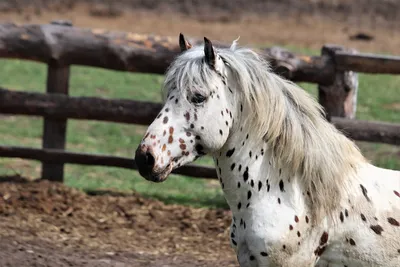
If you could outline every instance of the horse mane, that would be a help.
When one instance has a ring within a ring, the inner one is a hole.
[[[285,166],[290,176],[299,178],[299,182],[310,197],[311,208],[316,218],[321,218],[328,215],[336,209],[346,193],[352,176],[355,177],[356,167],[365,160],[354,143],[347,138],[325,119],[323,109],[312,97],[296,84],[280,77],[272,72],[267,61],[262,58],[260,54],[248,48],[241,47],[237,49],[235,41],[231,48],[222,48],[216,49],[216,53],[223,59],[229,71],[228,83],[235,90],[239,91],[238,101],[243,102],[249,111],[247,118],[242,118],[248,129],[252,129],[251,135],[256,136],[259,140],[263,139],[267,144],[275,163],[280,167]],[[202,47],[195,47],[180,55],[166,74],[166,88],[178,88],[184,95],[186,90],[196,87],[202,90],[210,90],[210,82],[215,75],[214,71],[203,61],[204,55]]]

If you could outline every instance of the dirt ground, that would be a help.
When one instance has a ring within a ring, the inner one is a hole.
[[[52,184],[46,181],[29,183],[17,178],[0,181],[0,266],[140,266],[160,267],[177,266],[237,266],[233,251],[229,248],[228,228],[230,221],[230,211],[198,209],[174,205],[166,205],[158,201],[145,199],[136,194],[128,195],[108,194],[91,196],[59,184]],[[161,1],[125,0],[136,3],[136,10],[100,3],[88,5],[79,1],[63,1],[71,5],[42,8],[39,4],[35,6],[15,6],[8,4],[25,1],[0,1],[0,22],[33,23],[46,23],[56,19],[71,20],[75,26],[175,36],[182,32],[190,36],[207,37],[228,42],[241,36],[241,44],[287,45],[319,49],[326,43],[334,43],[352,47],[364,52],[386,52],[394,54],[400,54],[400,28],[398,22],[400,2],[386,0],[328,1],[303,0],[308,4],[294,5],[300,1],[289,0],[268,1],[268,5],[260,6],[261,0],[247,0],[248,6],[232,4],[241,1],[225,0],[213,1],[219,5],[215,10],[211,5],[199,5],[200,1],[192,1],[195,5],[158,5]],[[353,37],[360,33],[370,36],[369,40]],[[211,1],[201,0],[203,4]],[[170,4],[174,1],[162,1]],[[33,2],[46,3],[38,0]]]
[[[159,201],[146,199],[138,195],[107,194],[92,196],[60,184],[45,181],[35,182],[27,182],[18,178],[4,179],[0,184],[0,266],[149,266],[153,267],[182,266],[235,266],[235,258],[228,244],[228,227],[230,223],[230,211],[193,208],[174,205],[166,205]]]

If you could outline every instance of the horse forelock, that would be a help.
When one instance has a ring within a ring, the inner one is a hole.
[[[274,161],[291,171],[292,175],[298,178],[303,187],[310,195],[312,207],[317,217],[328,215],[337,205],[345,193],[358,164],[365,161],[357,147],[334,127],[325,120],[321,106],[301,88],[295,84],[282,78],[271,72],[268,62],[259,54],[248,48],[238,48],[235,43],[229,48],[216,49],[216,53],[223,59],[225,66],[229,71],[228,81],[239,93],[240,101],[247,104],[248,114],[242,117],[239,123],[244,124],[253,131],[252,135],[265,141],[274,156]],[[203,47],[193,47],[178,57],[167,71],[164,87],[165,95],[172,90],[177,90],[184,96],[193,90],[210,90],[210,85],[216,77],[215,72],[204,61]]]
[[[209,89],[212,82],[215,77],[212,69],[204,62],[204,52],[201,47],[194,47],[177,57],[167,70],[163,88],[163,93],[164,99],[173,90],[177,90],[182,97],[194,92],[201,92],[206,93]]]

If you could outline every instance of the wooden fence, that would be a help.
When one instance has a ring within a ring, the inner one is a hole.
[[[84,29],[73,27],[68,22],[58,21],[44,25],[30,25],[0,24],[0,58],[13,58],[38,61],[48,65],[47,86],[46,94],[19,92],[0,88],[0,113],[17,115],[38,116],[44,117],[44,121],[42,149],[0,146],[0,157],[13,157],[42,161],[42,178],[57,181],[63,181],[65,163],[108,166],[136,169],[134,159],[111,156],[76,153],[65,151],[67,118],[73,119],[96,120],[147,125],[155,118],[161,108],[161,104],[128,100],[114,100],[95,97],[68,97],[70,65],[84,65],[124,71],[162,74],[179,52],[177,41],[173,38],[107,31],[98,29]],[[311,82],[319,84],[319,101],[324,106],[331,121],[335,126],[343,131],[352,139],[400,145],[400,124],[353,120],[356,103],[358,81],[356,72],[400,74],[400,57],[365,54],[338,46],[323,46],[321,56],[298,56],[284,49],[277,47],[261,49],[262,54],[270,61],[274,71],[293,81]],[[190,165],[176,169],[175,173],[204,178],[217,178],[214,168]],[[191,43],[198,44],[201,40],[191,39]],[[226,46],[217,42],[216,46]]]

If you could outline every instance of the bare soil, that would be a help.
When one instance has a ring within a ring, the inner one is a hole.
[[[82,192],[57,183],[52,183],[47,181],[27,182],[22,179],[9,179],[0,183],[0,266],[150,266],[154,267],[171,266],[236,266],[234,254],[229,245],[228,227],[230,223],[230,211],[193,208],[176,205],[166,205],[159,201],[146,199],[136,194],[125,195],[116,193],[90,196]]]

